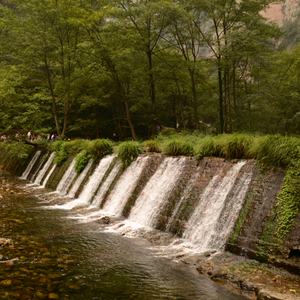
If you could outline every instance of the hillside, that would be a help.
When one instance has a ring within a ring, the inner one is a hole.
[[[294,47],[300,40],[300,32],[299,28],[300,14],[300,0],[286,0],[281,3],[275,4],[271,6],[263,15],[271,20],[275,22],[287,32],[283,41],[286,46],[290,49]]]

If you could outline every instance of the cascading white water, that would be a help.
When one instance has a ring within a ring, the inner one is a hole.
[[[40,186],[40,188],[45,188],[48,181],[54,171],[56,167],[56,164],[54,164],[51,169],[48,173],[45,179],[44,180],[43,185]]]
[[[31,182],[35,182],[34,181],[39,171],[41,170],[41,166],[43,165],[43,158],[49,154],[45,154],[41,160],[40,161],[38,166],[32,176],[29,175],[28,177],[28,181],[29,179]]]
[[[180,178],[182,172],[186,162],[189,159],[186,157],[176,158],[170,157],[166,157],[158,168],[154,175],[152,176],[140,195],[137,200],[136,203],[132,209],[128,220],[131,222],[135,222],[140,224],[144,226],[149,226],[151,227],[155,225],[157,215],[158,215],[169,192],[173,190],[177,182],[177,179]]]
[[[92,207],[99,207],[103,200],[103,198],[108,190],[113,181],[120,170],[121,166],[119,161],[118,160],[110,173],[99,189],[96,195],[93,200],[92,205]]]
[[[115,157],[115,155],[110,155],[101,159],[100,163],[99,163],[94,172],[90,177],[88,183],[84,186],[83,190],[79,196],[78,199],[72,201],[64,205],[60,206],[63,209],[71,209],[79,205],[88,205],[93,196],[97,190],[99,186],[99,185],[108,169],[110,165]]]
[[[149,158],[148,156],[141,157],[141,155],[130,165],[122,175],[118,181],[111,194],[107,201],[103,207],[103,212],[106,214],[111,214],[116,216],[120,216],[125,206],[128,199],[135,188],[138,180],[141,175],[144,168]]]
[[[179,201],[175,207],[172,213],[170,220],[173,220],[176,216],[180,208],[181,204],[186,198],[190,193],[192,189],[194,184],[199,178],[199,171],[203,169],[203,167],[197,167],[194,174],[192,174],[192,176],[188,182],[184,191]],[[172,223],[168,223],[166,227],[166,232],[169,232],[172,225]]]
[[[245,197],[250,185],[253,174],[252,170],[248,173],[243,173],[238,184],[236,188],[231,191],[232,195],[230,201],[225,201],[225,205],[219,218],[215,226],[215,230],[216,234],[211,234],[211,239],[209,243],[209,247],[217,249],[222,250],[234,226],[235,222],[239,215],[240,211],[242,208]]]
[[[90,160],[84,169],[80,174],[71,188],[67,196],[71,198],[74,198],[76,193],[80,186],[82,182],[86,176],[92,165],[93,161],[91,160]]]
[[[67,190],[71,184],[76,175],[76,171],[74,168],[75,162],[75,158],[74,158],[66,171],[63,176],[58,185],[56,189],[56,193],[57,192],[64,195],[65,193],[66,195]]]
[[[39,157],[41,153],[41,152],[39,149],[35,154],[25,170],[20,178],[21,179],[22,179],[26,180],[35,163]]]
[[[225,162],[210,181],[199,198],[197,207],[187,223],[183,235],[183,240],[193,245],[193,249],[201,252],[213,249],[222,250],[238,216],[252,179],[252,171],[240,171],[247,161],[240,161],[232,166],[230,170],[226,172],[223,168],[229,164]],[[135,204],[132,208],[127,222],[145,227],[154,227],[157,221],[157,217],[164,207],[165,202],[173,192],[189,158],[185,157],[168,157],[163,160],[138,197]],[[78,199],[72,201],[56,208],[69,209],[79,205],[88,205],[94,196],[90,208],[99,207],[112,183],[120,170],[120,162],[116,162],[108,175],[108,171],[116,155],[110,155],[102,159],[89,179]],[[123,209],[136,187],[150,158],[149,156],[139,156],[124,172],[118,180],[101,210],[93,213],[93,217],[100,215],[110,215],[121,216]],[[184,200],[190,195],[194,185],[202,171],[203,166],[198,168],[191,176],[181,197],[173,211],[171,220],[177,216]],[[74,158],[57,187],[56,191],[65,193],[76,176],[74,168],[75,160]],[[44,166],[38,173],[35,184],[40,184],[47,171],[48,173],[41,188],[46,186],[48,180],[55,169],[56,165],[48,172],[50,166],[53,162],[55,153],[52,153]],[[74,195],[91,167],[93,161],[90,161],[71,189],[68,196]],[[31,161],[32,166],[40,156],[40,150]],[[27,176],[32,168],[28,166],[22,176]],[[166,226],[168,231],[173,222]]]
[[[41,170],[39,171],[37,176],[34,182],[35,185],[40,185],[44,176],[49,168],[51,164],[53,161],[55,154],[55,152],[52,152],[50,156],[45,164]]]
[[[241,169],[246,163],[245,161],[240,161],[231,168],[223,178],[221,177],[222,169],[214,176],[200,197],[198,205],[188,222],[186,226],[186,229],[183,234],[183,238],[197,246],[197,250],[202,252],[211,249],[215,249],[220,250],[223,246],[226,240],[226,234],[222,233],[222,230],[228,229],[222,227],[230,225],[226,224],[219,226],[220,217],[225,206],[228,193],[232,190],[238,174]],[[230,206],[234,207],[235,203],[242,201],[246,191],[250,182],[249,178],[246,176],[243,177],[245,187],[236,194],[240,196],[231,198],[235,202]],[[221,227],[221,233],[216,228]]]

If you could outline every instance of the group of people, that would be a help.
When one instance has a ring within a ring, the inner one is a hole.
[[[59,139],[59,137],[55,134],[50,135],[52,134],[48,134],[47,137],[47,142],[51,141],[55,141]]]
[[[40,135],[36,136],[35,133],[34,135],[31,129],[27,134],[27,140],[29,141],[33,141],[42,139],[42,136]],[[16,135],[16,137],[19,137],[20,136],[19,131],[18,131]]]
[[[29,141],[29,142],[43,139],[44,138],[40,135],[36,135],[31,131],[33,130],[29,130],[27,133],[27,141]],[[59,137],[55,134],[48,134],[46,139],[48,140],[46,141],[55,141],[59,139]],[[23,134],[18,131],[17,131],[15,135],[16,140],[17,139],[21,137],[26,136],[26,134]],[[6,142],[8,138],[11,138],[11,136],[7,136],[4,134],[3,134],[0,141],[2,141]]]
[[[21,138],[22,137],[26,138],[27,135],[27,141],[29,142],[44,139],[46,138],[47,142],[60,140],[59,139],[59,136],[55,134],[49,134],[45,137],[43,137],[40,135],[35,135],[32,130],[29,130],[27,133],[23,134],[18,131],[16,132],[15,137],[17,139]],[[120,140],[119,136],[115,133],[113,133],[112,140],[115,142],[119,142]],[[6,142],[7,140],[7,138],[11,138],[11,136],[8,136],[8,137],[4,134],[3,134],[0,141],[2,141]],[[87,136],[85,140],[89,141],[91,139],[88,137]],[[72,139],[68,139],[69,142]]]
[[[37,139],[36,137],[32,132],[32,130],[31,130],[27,133],[27,137],[28,141],[31,141],[38,140],[42,139],[42,136],[40,135],[38,135]],[[46,138],[48,143],[50,141],[55,141],[59,139],[59,137],[55,134],[48,134]]]

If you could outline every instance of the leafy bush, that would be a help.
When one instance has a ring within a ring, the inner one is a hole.
[[[89,162],[89,158],[88,158],[85,150],[77,155],[75,159],[75,163],[74,167],[76,171],[78,174],[81,173],[88,163]]]
[[[141,146],[138,142],[134,141],[126,141],[122,143],[115,149],[120,160],[122,161],[123,167],[126,167],[130,165],[132,161],[134,161],[136,158],[141,152]]]
[[[51,142],[47,143],[47,147],[51,150],[56,152],[55,154],[54,163],[55,163],[59,166],[63,164],[68,158],[69,156],[79,152],[83,150],[86,146],[88,142],[78,139],[77,140],[69,141],[59,141]]]
[[[113,151],[112,144],[109,140],[105,139],[95,139],[97,140],[90,141],[87,145],[86,150],[87,156],[91,156],[94,160],[100,159],[107,155],[112,153]]]
[[[8,153],[8,157],[12,159],[16,159],[25,160],[35,151],[34,147],[20,142],[9,141],[11,142],[5,142],[1,143],[1,149],[6,150]]]
[[[54,164],[55,163],[58,165],[56,166],[60,166],[68,159],[69,155],[67,151],[62,147],[58,152],[55,152]]]
[[[160,133],[160,135],[165,136],[170,136],[176,134],[176,129],[168,127],[165,127]]]

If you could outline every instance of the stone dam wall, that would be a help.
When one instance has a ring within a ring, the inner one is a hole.
[[[277,197],[281,189],[285,176],[285,170],[279,168],[275,170],[261,170],[259,163],[252,160],[247,160],[240,169],[226,196],[225,205],[221,213],[222,221],[228,217],[228,210],[234,209],[233,199],[243,190],[244,195],[242,200],[241,207],[233,218],[234,226],[227,235],[224,249],[233,253],[272,264],[278,267],[282,267],[296,274],[300,274],[300,214],[299,211],[290,232],[281,240],[276,239],[276,227],[278,216],[274,215],[274,210],[278,202]],[[198,161],[193,158],[185,158],[179,157],[174,159],[175,163],[181,164],[180,176],[176,177],[171,189],[166,192],[162,204],[153,224],[154,228],[182,237],[189,221],[199,203],[206,193],[211,194],[222,185],[226,186],[226,181],[233,165],[237,164],[238,160],[226,160],[214,157],[208,157]],[[151,178],[157,173],[165,158],[162,154],[148,154],[149,157],[131,190],[122,212],[122,217],[127,218],[135,205],[138,198],[144,191]],[[34,155],[26,161],[22,161],[15,159],[10,159],[7,153],[0,153],[0,168],[16,176],[21,176]],[[55,169],[46,184],[46,188],[55,190],[71,162],[73,158],[70,157],[65,163]],[[33,181],[38,169],[44,165],[50,154],[44,151],[36,161],[29,174],[28,180]],[[103,207],[117,183],[126,170],[120,169],[105,195],[99,207]],[[76,194],[78,196],[94,171],[98,162],[94,162],[92,167],[81,184]],[[219,227],[225,226],[226,222],[220,222]],[[208,191],[214,177],[215,183]],[[103,180],[109,175],[109,169]],[[223,228],[219,228],[217,232],[221,232]],[[73,179],[74,183],[79,175]],[[53,162],[48,171],[52,168]]]

